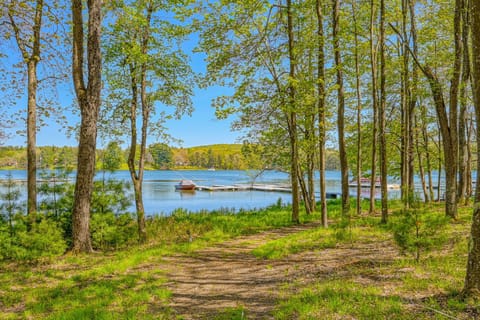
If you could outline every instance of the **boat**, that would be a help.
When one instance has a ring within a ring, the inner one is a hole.
[[[176,185],[175,186],[175,190],[181,191],[190,190],[188,191],[195,190],[196,186],[196,184],[191,180],[187,180],[183,179]]]

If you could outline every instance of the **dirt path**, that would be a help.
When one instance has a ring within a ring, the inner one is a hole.
[[[197,252],[194,257],[181,255],[167,258],[168,274],[170,281],[168,285],[173,293],[170,304],[176,315],[182,316],[182,319],[210,319],[220,311],[229,308],[243,307],[249,319],[273,319],[272,312],[278,299],[281,286],[288,282],[294,281],[306,284],[340,271],[350,265],[358,263],[369,263],[393,259],[397,253],[392,247],[391,243],[357,243],[353,249],[347,245],[340,245],[335,248],[299,253],[280,260],[266,260],[258,259],[251,254],[252,250],[268,240],[284,237],[289,234],[318,227],[318,223],[300,226],[290,227],[238,238]]]

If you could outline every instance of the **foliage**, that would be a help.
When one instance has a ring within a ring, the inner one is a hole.
[[[173,163],[173,153],[171,148],[166,144],[159,143],[155,143],[150,145],[148,149],[152,157],[153,166],[157,169],[168,169],[172,167]]]
[[[446,240],[444,235],[441,231],[449,221],[446,217],[437,213],[429,213],[427,207],[420,208],[414,207],[410,209],[404,209],[399,211],[393,215],[390,227],[393,233],[395,241],[403,251],[412,254],[416,262],[419,262],[422,253],[428,252],[435,248],[437,248],[444,244]]]
[[[6,189],[6,191],[0,194],[0,199],[3,202],[0,204],[1,216],[0,222],[5,222],[7,223],[10,234],[14,233],[13,227],[14,223],[14,217],[23,207],[19,200],[20,196],[20,191],[17,184],[13,179],[12,173],[9,173],[6,178],[6,180],[2,183],[2,187]]]
[[[122,156],[123,153],[119,144],[117,141],[112,141],[107,144],[106,150],[99,151],[102,153],[102,160],[101,158],[102,164],[102,170],[112,172],[118,170],[124,160]]]
[[[134,243],[138,242],[137,226],[133,217],[127,213],[116,215],[111,212],[100,214],[93,214],[91,222],[92,244],[94,248],[101,250],[118,249]]]
[[[27,223],[25,217],[18,213],[13,219],[14,227],[12,234],[4,227],[0,225],[0,260],[33,261],[43,258],[57,256],[64,253],[67,247],[66,241],[64,239],[61,231],[56,222],[50,219],[45,216],[41,216],[39,221],[31,230],[27,230]]]

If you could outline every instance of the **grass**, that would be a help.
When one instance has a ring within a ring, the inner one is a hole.
[[[467,239],[472,208],[460,208],[459,219],[446,225],[445,229],[440,231],[448,240],[441,248],[433,250],[416,263],[412,256],[405,255],[388,262],[364,261],[348,266],[339,267],[335,272],[319,276],[318,280],[306,286],[302,283],[290,283],[283,288],[282,296],[275,310],[275,319],[462,319],[477,319],[480,315],[480,301],[464,301],[460,294],[465,275],[467,252]],[[326,247],[350,244],[343,238],[339,238],[336,229],[326,230],[311,230],[293,235],[287,238],[268,242],[254,250],[254,254],[262,258],[275,259],[284,258],[292,254],[308,250],[320,250]],[[390,226],[381,226],[370,217],[353,217],[351,223],[352,243],[359,242],[391,241],[391,233]],[[442,206],[434,205],[427,209],[434,214],[443,214]]]
[[[353,319],[407,319],[402,316],[402,304],[400,298],[395,296],[391,297],[385,297],[379,288],[340,279],[326,282],[320,282],[307,288],[303,289],[298,293],[281,302],[275,313],[275,319]]]
[[[174,254],[194,254],[196,250],[240,236],[291,225],[289,207],[273,206],[264,210],[234,212],[228,209],[192,214],[180,209],[170,217],[151,218],[148,222],[148,230],[151,237],[148,244],[117,251],[75,256],[67,254],[54,260],[45,260],[35,265],[4,263],[0,265],[0,319],[176,319],[175,313],[167,306],[171,293],[166,287],[167,278],[163,267],[163,257]],[[441,231],[448,239],[443,246],[423,255],[417,264],[410,255],[400,256],[390,260],[370,260],[366,258],[355,263],[342,265],[328,273],[315,275],[307,282],[285,277],[285,285],[279,289],[280,297],[272,315],[277,319],[467,319],[480,317],[480,304],[476,301],[463,301],[459,295],[464,280],[467,255],[467,238],[470,226],[471,208],[460,208],[458,220],[449,224]],[[358,244],[384,244],[394,246],[390,227],[381,225],[379,216],[352,216],[348,221],[340,217],[340,201],[329,202],[330,229],[316,228],[298,232],[273,240],[266,240],[251,252],[260,259],[269,259],[268,264],[274,266],[275,260],[286,259],[291,255],[333,248],[354,250]],[[248,311],[242,306],[234,308],[218,310],[218,315],[212,319],[248,319]],[[434,213],[443,214],[441,206],[433,205],[427,209]],[[319,215],[303,216],[304,222],[317,221]],[[392,210],[398,210],[399,206],[394,205]]]
[[[291,225],[289,207],[274,206],[263,210],[234,212],[230,210],[192,214],[180,209],[170,217],[161,217],[153,218],[148,221],[148,229],[151,236],[148,244],[118,251],[75,256],[67,255],[54,260],[45,260],[37,265],[30,265],[14,263],[0,265],[0,319],[22,319],[26,318],[39,319],[152,319],[173,318],[167,302],[171,294],[165,287],[166,275],[158,268],[162,266],[162,257],[183,252],[188,254],[205,247],[237,236],[255,233],[270,229]],[[241,309],[225,310],[227,315],[221,319],[230,319],[229,314],[243,314]],[[304,221],[316,220],[319,216],[309,216]]]

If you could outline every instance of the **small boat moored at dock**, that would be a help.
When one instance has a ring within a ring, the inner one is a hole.
[[[175,190],[180,191],[190,191],[195,190],[196,186],[196,184],[191,180],[182,180],[176,185],[175,186]]]

